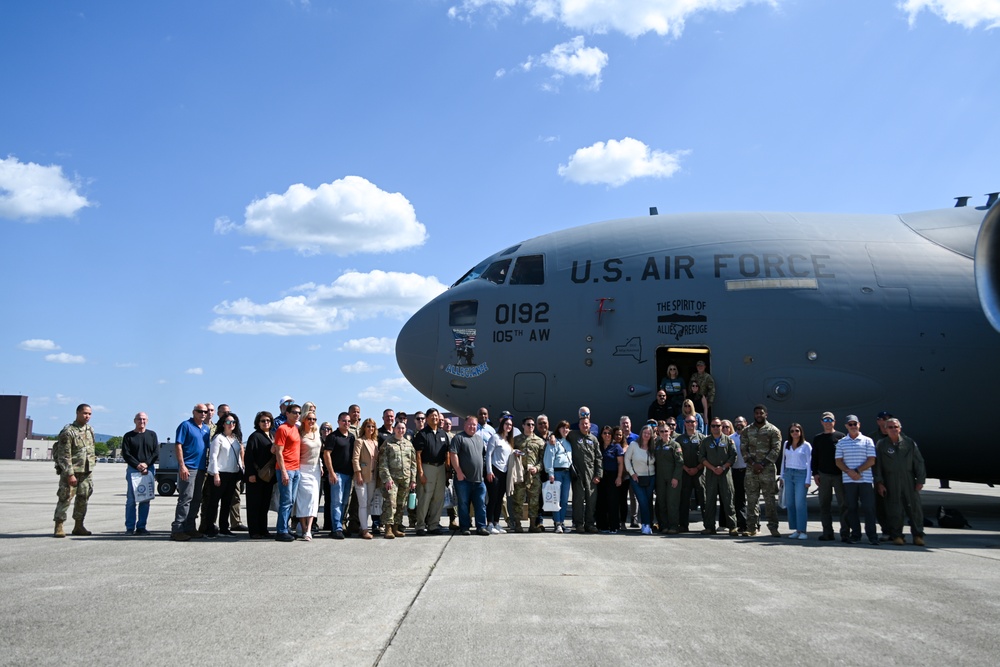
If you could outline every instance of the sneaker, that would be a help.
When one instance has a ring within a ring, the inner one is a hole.
[[[650,526],[645,524],[644,523],[641,527],[641,534],[646,535],[652,535],[652,531]]]
[[[311,531],[308,531],[304,533],[303,538],[305,541],[312,541],[313,537]]]
[[[791,539],[797,539],[800,533],[797,529],[796,531],[795,531],[789,535],[787,537]]]
[[[800,532],[797,538],[797,539],[802,540],[807,540],[808,536],[806,532]]]
[[[562,525],[561,524],[557,524],[557,525],[554,532],[558,534],[560,534],[564,533],[564,529]]]
[[[496,524],[492,524],[489,530],[490,534],[500,534],[502,531],[498,528]]]
[[[486,529],[485,527],[480,527],[476,529],[476,534],[480,536],[487,536],[491,535],[491,531]]]
[[[418,536],[423,536],[427,534],[427,530],[423,528],[417,528],[415,534]]]

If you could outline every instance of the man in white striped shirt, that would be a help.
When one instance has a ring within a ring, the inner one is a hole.
[[[857,543],[861,541],[861,530],[859,512],[859,505],[865,517],[865,530],[869,543],[874,546],[879,545],[876,521],[872,469],[876,460],[876,450],[872,439],[860,433],[860,423],[856,415],[848,415],[846,419],[848,435],[836,443],[836,464],[843,473],[843,480],[848,522],[851,532],[848,543]]]

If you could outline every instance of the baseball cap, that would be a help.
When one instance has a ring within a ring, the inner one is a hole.
[[[860,422],[859,418],[855,415],[851,414],[846,416],[845,423],[849,423],[853,421],[856,422],[860,423]]]
[[[822,414],[821,419],[829,418],[835,420],[835,415],[831,412],[827,411]]]
[[[892,414],[887,411],[883,410],[877,414],[876,419],[883,419],[892,418],[893,416]]]

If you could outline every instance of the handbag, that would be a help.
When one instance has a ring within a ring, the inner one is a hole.
[[[257,475],[258,480],[268,483],[274,479],[275,475],[275,468],[276,460],[273,455],[268,462],[262,466],[258,468]]]
[[[778,497],[779,507],[783,509],[787,509],[786,492],[786,485],[783,480],[779,480],[778,487]]]
[[[155,494],[155,477],[151,474],[143,474],[139,472],[132,472],[130,481],[135,499],[137,503],[147,502],[152,500]]]
[[[454,487],[452,481],[449,480],[444,493],[444,509],[450,509],[455,508],[457,504],[456,501]]]
[[[561,482],[554,481],[543,483],[543,511],[550,512],[556,512],[560,510],[560,500]]]
[[[376,487],[375,489],[376,493],[373,493],[369,505],[369,514],[372,516],[381,516],[383,509],[384,496],[383,489]]]

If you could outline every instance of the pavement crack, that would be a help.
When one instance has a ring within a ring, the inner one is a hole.
[[[373,664],[376,667],[379,665],[388,648],[392,645],[393,641],[401,627],[407,618],[415,602],[422,592],[441,559],[444,552],[454,535],[451,533],[445,541],[435,560],[428,569],[427,573],[413,597],[409,602],[387,641],[382,648]]]

